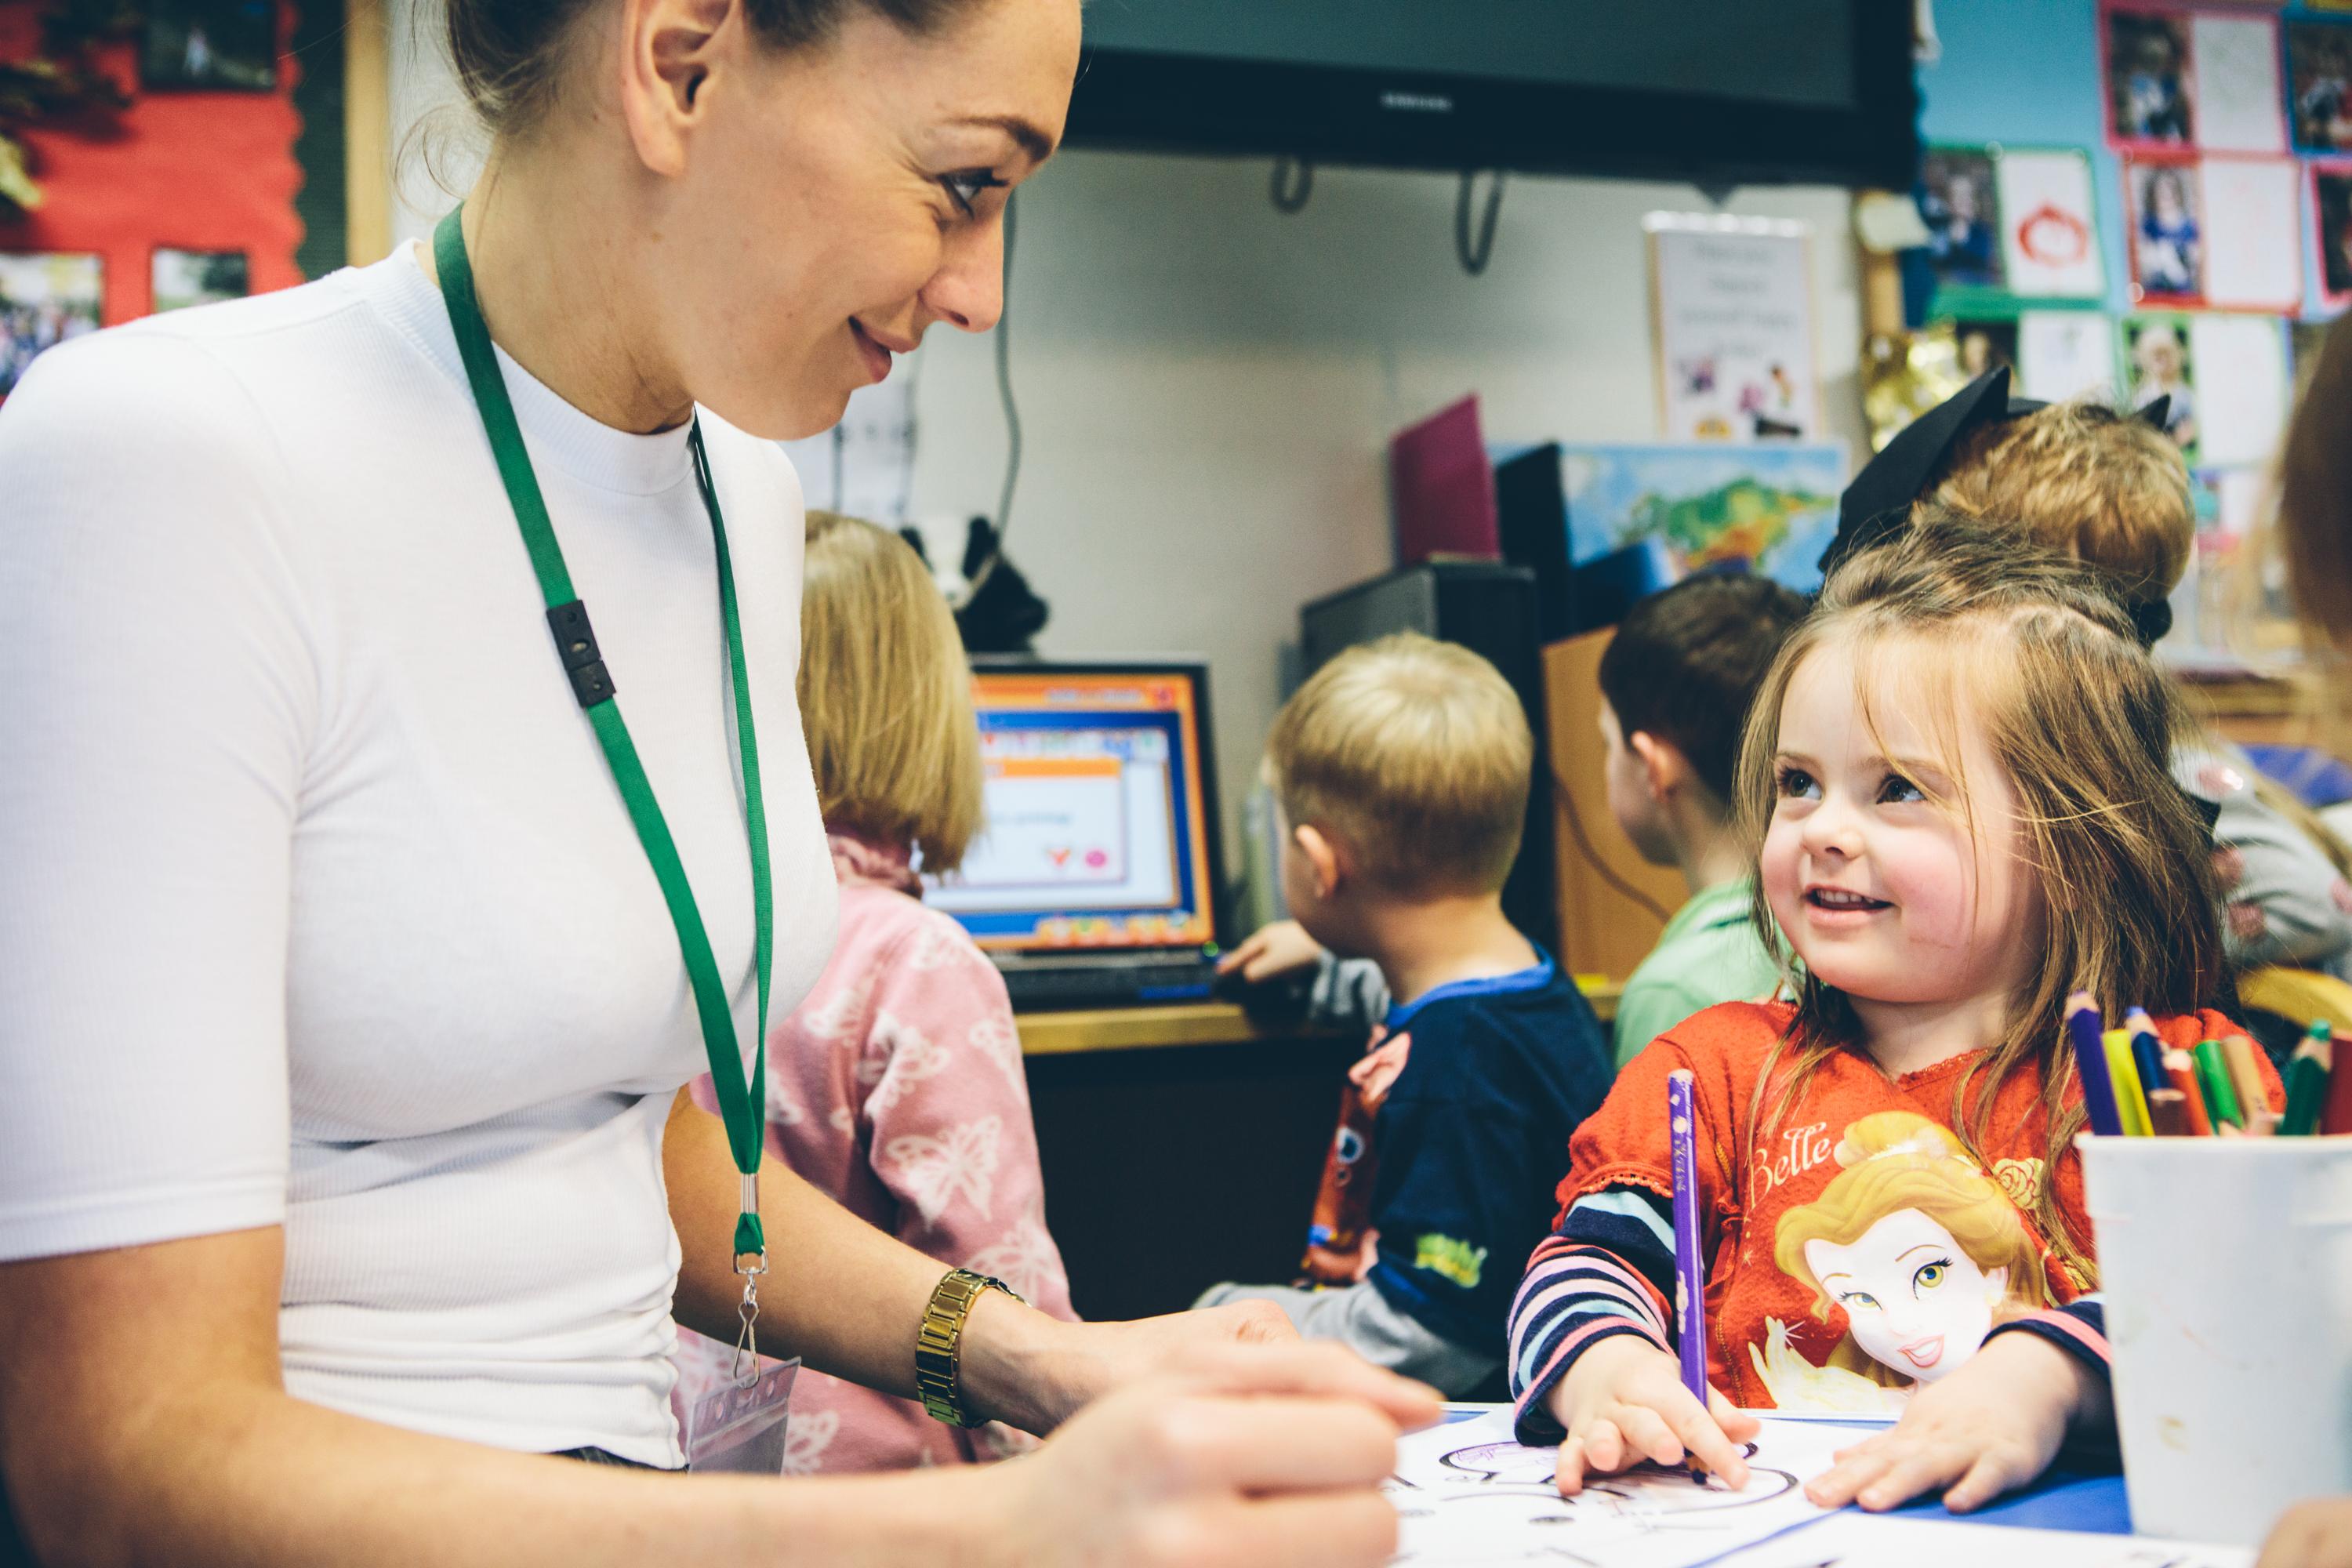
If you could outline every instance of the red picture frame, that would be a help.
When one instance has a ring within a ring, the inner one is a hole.
[[[2204,225],[2200,159],[2193,154],[2176,153],[2165,155],[2135,154],[2123,160],[2126,252],[2133,300],[2149,310],[2202,307],[2205,294]]]

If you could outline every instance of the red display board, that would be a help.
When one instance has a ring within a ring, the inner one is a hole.
[[[157,247],[247,254],[251,292],[289,287],[305,280],[294,257],[304,232],[292,201],[303,180],[293,149],[300,124],[290,97],[299,66],[289,51],[295,19],[291,5],[280,5],[278,79],[273,91],[143,90],[139,86],[135,39],[107,47],[100,58],[134,100],[113,133],[95,138],[53,131],[26,132],[47,203],[23,221],[0,221],[0,252],[99,252],[104,262],[102,321],[113,325],[150,312],[152,257]],[[26,0],[0,0],[0,58],[27,58],[37,50],[39,6]]]

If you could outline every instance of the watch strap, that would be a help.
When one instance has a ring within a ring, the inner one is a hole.
[[[984,1419],[967,1411],[961,1404],[958,1379],[961,1332],[972,1305],[985,1289],[999,1290],[1019,1302],[1024,1300],[1001,1280],[960,1268],[944,1276],[930,1296],[919,1325],[915,1353],[916,1384],[927,1413],[938,1421],[961,1427],[976,1426]]]

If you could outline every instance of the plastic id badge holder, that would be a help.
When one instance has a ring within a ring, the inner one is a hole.
[[[791,1391],[801,1363],[798,1358],[781,1362],[761,1358],[758,1376],[745,1386],[725,1380],[714,1392],[696,1402],[689,1413],[683,1438],[689,1472],[781,1475],[786,1448]]]

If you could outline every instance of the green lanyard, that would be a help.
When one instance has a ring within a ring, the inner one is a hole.
[[[475,400],[542,593],[557,652],[608,760],[610,769],[669,909],[689,980],[740,1183],[740,1211],[733,1239],[734,1270],[745,1277],[740,1348],[754,1348],[751,1324],[757,1314],[756,1279],[768,1268],[756,1187],[764,1141],[765,1049],[772,938],[772,893],[754,725],[728,542],[698,419],[688,434],[694,473],[712,526],[720,608],[730,669],[753,886],[759,1036],[748,1082],[730,1005],[690,885],[616,702],[614,684],[598,651],[584,606],[575,595],[477,301],[460,224],[462,206],[441,220],[435,233],[435,256],[441,289]]]

